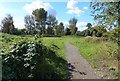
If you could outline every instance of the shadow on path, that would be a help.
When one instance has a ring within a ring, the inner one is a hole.
[[[98,74],[91,66],[87,61],[87,60],[82,57],[79,53],[79,49],[73,45],[72,45],[68,42],[64,42],[66,46],[66,56],[68,63],[67,67],[68,65],[68,75],[67,75],[69,80],[76,79],[99,79],[99,75]]]

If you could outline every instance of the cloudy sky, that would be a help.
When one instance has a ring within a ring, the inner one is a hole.
[[[35,1],[24,2],[26,1],[16,2],[12,1],[7,2],[3,1],[0,3],[0,22],[7,14],[11,14],[13,17],[15,27],[20,29],[23,28],[24,28],[24,18],[26,15],[30,15],[32,12],[34,10],[38,8],[44,8],[47,12],[48,10],[48,14],[52,14],[56,16],[56,17],[59,22],[63,22],[66,27],[68,27],[68,22],[71,18],[76,17],[78,20],[77,26],[80,31],[84,30],[85,28],[86,30],[86,24],[90,22],[90,23],[94,23],[93,18],[94,17],[90,16],[91,12],[90,14],[90,2],[82,2],[75,0],[70,0],[63,2],[55,2],[51,1],[53,2],[48,1],[48,2],[41,0],[33,0]]]

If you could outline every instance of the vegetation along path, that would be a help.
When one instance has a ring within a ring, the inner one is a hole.
[[[92,68],[90,64],[79,54],[78,48],[72,45],[68,42],[64,42],[66,46],[66,55],[68,63],[69,75],[68,73],[69,79],[99,79],[98,73],[93,69]]]

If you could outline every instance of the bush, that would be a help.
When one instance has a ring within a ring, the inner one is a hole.
[[[79,34],[79,35],[84,36],[91,36],[102,37],[104,33],[108,32],[107,31],[104,26],[97,26],[95,27],[89,28],[85,30],[80,33]]]
[[[90,31],[91,30],[86,30],[85,35],[86,36],[91,36]]]
[[[75,35],[77,36],[81,36],[81,32],[79,31],[77,31]]]
[[[102,37],[102,33],[101,32],[97,32],[96,35],[98,37]]]
[[[31,41],[25,40],[27,41],[20,41],[20,42],[13,45],[10,49],[2,50],[2,56],[3,70],[2,68],[3,73],[2,76],[3,80],[6,80],[17,79],[17,81],[19,81],[21,79],[65,79],[66,75],[67,74],[61,72],[67,68],[63,68],[63,65],[66,64],[66,61],[63,59],[57,56],[53,50],[43,45],[42,45],[41,41]]]

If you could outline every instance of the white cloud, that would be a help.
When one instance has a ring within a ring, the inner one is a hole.
[[[69,0],[71,1],[68,1],[67,6],[68,9],[71,9],[66,12],[69,14],[74,14],[78,16],[81,16],[79,15],[85,12],[81,10],[80,10],[78,6],[78,1],[73,0]]]
[[[75,13],[79,15],[80,14],[84,12],[84,11],[77,9],[76,8]]]
[[[83,7],[83,9],[88,9],[88,7]]]
[[[67,13],[69,14],[73,14],[74,12],[74,10],[68,10]]]
[[[0,14],[0,21],[6,16],[4,15]]]
[[[75,25],[77,26],[79,31],[82,31],[88,28],[87,26],[86,28],[87,22],[79,22]],[[58,24],[61,22],[63,22],[66,30],[67,27],[69,27],[69,22],[67,21],[60,21]]]
[[[72,14],[81,15],[79,14],[84,13],[84,11],[77,9],[70,9],[72,10],[68,10],[67,12],[68,14]]]
[[[5,16],[6,15],[0,14],[0,30],[1,28],[2,23],[1,22],[2,20]]]
[[[45,3],[40,0],[36,0],[38,1],[33,1],[31,4],[27,4],[23,7],[25,11],[26,11],[30,14],[32,14],[32,11],[39,8],[43,8],[47,11],[48,11],[49,14],[53,14],[56,15],[56,13],[54,9],[53,8],[50,3]]]
[[[78,2],[74,0],[70,0],[69,2],[68,0],[67,7],[67,8],[74,9],[78,8]]]
[[[20,29],[25,28],[24,25],[24,17],[13,17],[15,28],[19,28]]]
[[[87,29],[86,24],[87,26],[87,22],[78,22],[76,26],[77,26],[79,31],[83,31],[83,30]]]
[[[65,27],[68,27],[69,26],[69,22],[67,21],[63,21]]]
[[[77,25],[77,27],[81,26],[79,27],[85,27],[87,24],[87,22],[78,22]]]

